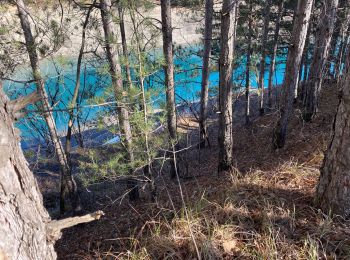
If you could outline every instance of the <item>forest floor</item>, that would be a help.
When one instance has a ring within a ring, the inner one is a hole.
[[[337,97],[335,89],[325,88],[322,96],[320,113],[312,123],[303,123],[300,116],[300,110],[296,109],[289,126],[288,140],[284,149],[273,151],[271,144],[272,130],[277,118],[277,112],[269,112],[261,117],[254,117],[250,126],[245,128],[237,119],[234,128],[234,156],[236,164],[234,170],[225,174],[217,174],[217,161],[218,153],[215,117],[210,128],[211,147],[200,150],[194,149],[187,151],[182,161],[187,161],[188,176],[171,181],[165,172],[158,178],[158,202],[152,203],[146,195],[137,202],[130,203],[125,199],[117,203],[109,199],[100,200],[99,204],[91,205],[91,209],[103,209],[106,215],[98,221],[81,225],[65,230],[62,238],[55,244],[59,259],[199,259],[224,259],[350,259],[350,222],[337,217],[330,217],[313,206],[313,198],[319,175],[319,169],[330,138],[332,122],[337,104]],[[181,129],[185,129],[195,137],[197,124],[194,119],[188,118],[182,120]]]

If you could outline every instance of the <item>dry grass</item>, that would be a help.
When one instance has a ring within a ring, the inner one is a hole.
[[[221,175],[216,174],[217,157],[215,137],[215,128],[210,129],[213,138],[211,149],[202,150],[200,159],[197,150],[186,153],[187,159],[190,163],[190,171],[195,177],[180,181],[184,192],[185,206],[179,194],[179,184],[161,176],[158,184],[159,190],[159,203],[150,203],[145,200],[132,205],[125,202],[120,205],[109,205],[106,209],[106,217],[97,222],[67,230],[56,248],[60,259],[199,259],[286,259],[350,259],[350,222],[339,218],[331,218],[313,206],[313,196],[318,179],[319,170],[328,141],[336,100],[334,92],[329,90],[324,97],[322,112],[311,124],[304,124],[299,118],[297,109],[291,121],[288,141],[285,149],[276,152],[271,150],[270,140],[272,128],[276,119],[276,114],[272,113],[255,120],[250,128],[235,126],[235,143],[236,168],[229,173]],[[188,121],[189,126],[194,126]]]

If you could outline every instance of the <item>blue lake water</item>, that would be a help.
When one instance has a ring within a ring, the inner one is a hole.
[[[54,110],[59,110],[54,112],[55,121],[59,132],[64,133],[67,127],[68,117],[67,111],[59,111],[67,106],[72,97],[73,90],[75,85],[76,69],[75,61],[68,61],[65,59],[57,58],[54,60],[47,60],[41,63],[41,69],[45,82],[46,87]],[[80,117],[81,122],[85,122],[96,118],[99,112],[104,111],[109,108],[113,108],[113,104],[109,106],[95,107],[91,107],[91,105],[104,102],[113,101],[113,92],[108,93],[108,88],[110,85],[110,79],[107,72],[108,65],[102,62],[92,63],[89,61],[82,66],[80,94],[78,98],[81,100]],[[201,73],[202,59],[200,56],[200,47],[196,47],[190,49],[178,51],[173,59],[176,67],[175,76],[175,87],[177,104],[185,100],[188,102],[193,102],[199,99],[201,86]],[[151,90],[154,95],[152,98],[155,107],[160,107],[165,100],[164,73],[162,69],[158,69],[151,74],[145,81],[147,90]],[[46,138],[37,134],[39,129],[44,129],[45,125],[36,112],[27,115],[34,120],[22,119],[17,123],[24,139],[37,138]],[[29,84],[15,83],[11,81],[4,81],[4,88],[11,98],[30,93],[35,90],[35,84]],[[234,70],[234,84],[237,89],[243,88],[245,83],[245,64],[244,57],[236,62],[238,64]],[[277,65],[275,74],[273,78],[274,85],[281,84],[284,78],[285,62],[286,55],[281,55],[277,60]],[[30,68],[24,67],[19,69],[12,77],[14,79],[24,81],[32,78]],[[214,68],[210,75],[210,91],[211,95],[215,95],[218,86],[219,74]],[[258,66],[252,67],[251,80],[252,89],[257,87],[257,82]],[[268,72],[270,60],[268,57],[267,62],[265,76],[265,86],[268,86]],[[35,106],[30,106],[29,110],[35,110]]]

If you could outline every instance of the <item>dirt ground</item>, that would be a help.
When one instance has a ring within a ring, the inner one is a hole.
[[[211,118],[210,135],[211,147],[199,150],[195,148],[187,150],[180,161],[185,165],[177,180],[170,180],[166,168],[156,174],[158,196],[156,202],[152,202],[146,188],[142,193],[140,201],[131,203],[125,198],[121,200],[119,193],[112,197],[115,186],[111,184],[95,191],[99,198],[90,199],[88,210],[102,209],[106,215],[98,221],[81,225],[65,230],[62,238],[55,244],[59,259],[199,259],[253,259],[350,259],[350,230],[348,221],[335,217],[331,217],[314,207],[313,198],[324,154],[330,138],[332,121],[336,110],[337,92],[329,87],[324,90],[321,102],[321,110],[312,123],[304,123],[300,116],[300,110],[296,108],[290,122],[287,142],[284,149],[273,151],[271,143],[272,131],[278,115],[276,111],[268,111],[262,118],[256,115],[252,116],[252,124],[247,128],[238,119],[234,124],[234,155],[236,164],[233,170],[224,174],[217,174],[217,159],[218,155],[216,117],[214,112]],[[180,118],[181,128],[188,146],[197,143],[197,124],[195,118],[188,117]],[[240,105],[235,112],[240,117]]]

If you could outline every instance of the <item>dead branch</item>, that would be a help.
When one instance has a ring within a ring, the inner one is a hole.
[[[28,105],[31,104],[33,104],[40,100],[41,97],[40,96],[38,92],[34,92],[30,94],[16,99],[9,102],[7,106],[7,110],[17,117],[20,113],[17,112],[19,112]]]
[[[47,230],[46,232],[48,240],[55,241],[59,239],[61,235],[61,230],[78,225],[79,224],[91,222],[97,220],[98,220],[104,215],[104,211],[97,211],[93,213],[92,213],[82,216],[66,218],[61,220],[56,220],[50,221],[47,225]]]

